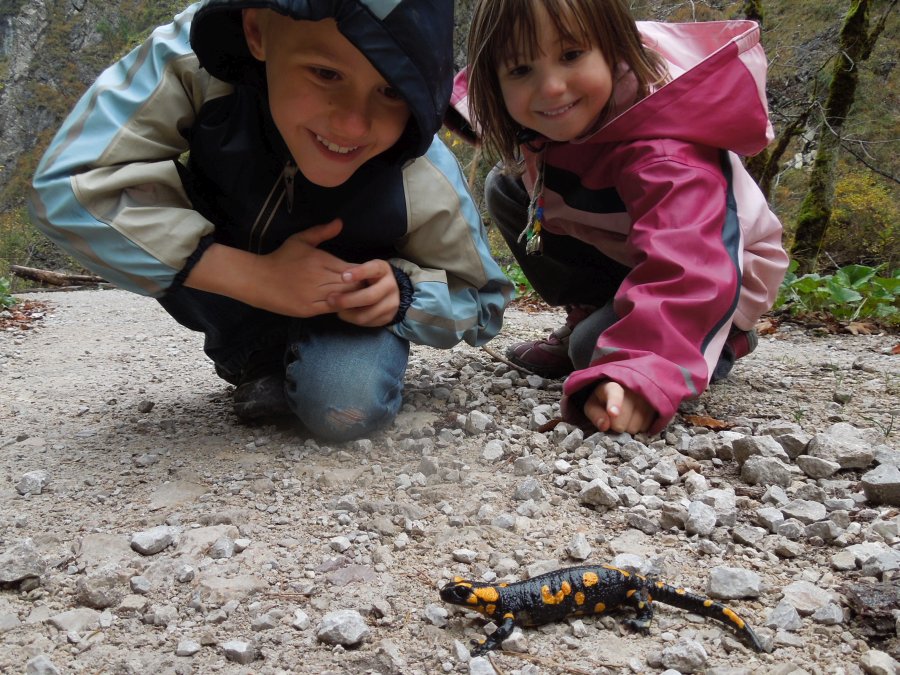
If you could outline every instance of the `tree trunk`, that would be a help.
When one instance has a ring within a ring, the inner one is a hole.
[[[761,25],[764,23],[764,12],[761,0],[745,0],[742,9],[744,15],[748,19],[756,21]]]
[[[777,175],[780,163],[792,139],[802,133],[809,115],[808,109],[798,116],[778,134],[774,145],[747,159],[745,164],[748,171],[757,183],[767,200],[769,198],[773,181]]]
[[[841,140],[842,127],[854,102],[858,82],[859,64],[870,54],[869,19],[869,0],[851,0],[850,9],[844,20],[840,35],[839,50],[817,136],[817,150],[806,194],[802,202],[797,220],[794,240],[790,253],[798,265],[798,274],[813,272],[825,236],[833,205],[836,167]]]
[[[10,265],[9,268],[11,273],[18,277],[27,279],[54,286],[87,285],[95,285],[106,282],[100,277],[88,275],[65,274],[53,271],[33,268],[16,265]]]
[[[755,155],[745,159],[745,166],[751,176],[756,181],[767,200],[770,196],[772,183],[777,175],[780,163],[792,140],[802,132],[808,116],[808,111],[805,111],[797,117],[778,134],[774,144]],[[764,12],[762,0],[744,0],[742,11],[746,18],[758,22],[762,28],[764,21]]]

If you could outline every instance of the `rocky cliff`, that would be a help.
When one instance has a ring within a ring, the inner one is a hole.
[[[44,146],[77,99],[107,64],[136,44],[151,27],[167,21],[186,2],[163,2],[149,3],[137,0],[113,0],[102,2],[87,0],[0,0],[0,211],[22,204],[30,176]]]

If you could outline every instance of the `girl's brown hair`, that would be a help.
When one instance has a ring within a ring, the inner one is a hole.
[[[529,59],[537,55],[538,31],[535,8],[538,2],[542,3],[560,36],[576,43],[589,43],[600,50],[614,74],[619,64],[627,64],[637,81],[639,98],[646,96],[651,86],[664,80],[666,75],[665,64],[657,54],[644,48],[634,19],[625,0],[479,0],[474,12],[467,48],[470,112],[481,128],[483,145],[488,153],[500,157],[510,168],[518,156],[520,127],[507,112],[502,96],[498,73],[512,55],[525,54]]]

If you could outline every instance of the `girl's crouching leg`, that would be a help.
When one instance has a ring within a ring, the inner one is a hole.
[[[409,343],[397,337],[385,329],[363,329],[343,324],[342,330],[308,334],[291,345],[290,360],[286,368],[285,394],[290,408],[312,435],[324,440],[339,442],[364,437],[391,424],[402,405],[402,385],[408,359]]]

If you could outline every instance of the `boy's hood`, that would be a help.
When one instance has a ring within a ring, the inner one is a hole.
[[[401,161],[424,155],[440,127],[449,98],[453,74],[452,50],[453,0],[203,0],[191,27],[191,43],[203,67],[217,78],[236,84],[258,82],[259,65],[247,49],[241,22],[241,10],[249,8],[267,8],[299,20],[335,19],[340,32],[365,55],[386,80],[401,93],[410,106],[411,119],[406,131],[396,147],[396,158]]]
[[[638,26],[648,46],[663,56],[669,64],[672,80],[586,137],[575,142],[601,143],[660,138],[670,138],[731,150],[741,155],[753,155],[765,148],[773,137],[765,94],[766,58],[759,40],[759,27],[753,21],[731,21],[673,24],[638,22]],[[634,95],[626,86],[616,96],[628,99]]]

